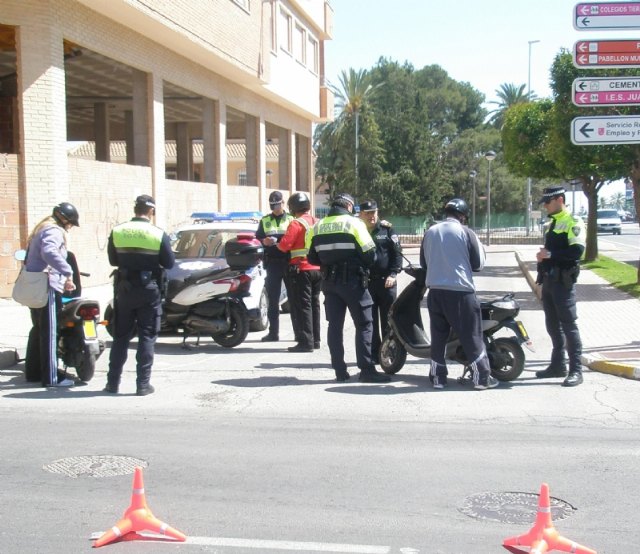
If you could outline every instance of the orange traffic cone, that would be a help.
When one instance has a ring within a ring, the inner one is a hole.
[[[147,506],[145,494],[141,467],[136,467],[134,476],[132,496],[130,505],[124,514],[123,518],[118,521],[114,527],[107,531],[97,539],[93,546],[97,548],[122,538],[130,532],[138,538],[141,538],[135,532],[147,530],[169,537],[178,541],[186,541],[186,536],[182,533],[155,518]]]
[[[559,535],[552,523],[549,490],[548,484],[543,483],[541,487],[535,523],[528,533],[508,538],[503,541],[503,547],[513,553],[525,554],[528,552],[514,547],[516,546],[525,546],[530,548],[529,554],[543,554],[555,550],[577,554],[597,554],[596,551],[580,545]]]

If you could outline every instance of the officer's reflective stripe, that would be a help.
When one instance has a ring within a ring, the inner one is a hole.
[[[315,247],[317,251],[323,251],[346,250],[355,250],[357,246],[353,243],[349,242],[343,243],[337,243],[323,244],[319,244]]]
[[[291,221],[293,221],[293,217],[287,214],[282,216],[278,225],[276,222],[276,218],[271,215],[265,216],[262,220],[263,229],[266,236],[279,235],[284,235]]]
[[[141,248],[119,247],[121,248],[116,247],[116,252],[119,254],[134,254],[153,255],[157,255],[159,250],[160,249],[145,249]]]

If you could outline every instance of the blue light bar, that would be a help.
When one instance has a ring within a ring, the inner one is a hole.
[[[227,221],[231,220],[228,214],[220,212],[193,212],[190,217],[195,220],[205,221],[209,222],[218,221]]]
[[[260,220],[262,217],[262,213],[258,211],[234,211],[227,214],[230,219],[235,220],[248,220],[246,219],[255,220]]]

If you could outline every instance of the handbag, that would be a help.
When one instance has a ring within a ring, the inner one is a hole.
[[[17,302],[30,308],[42,308],[48,303],[48,273],[39,271],[37,272],[29,272],[23,266],[14,284],[12,294],[12,298]]]

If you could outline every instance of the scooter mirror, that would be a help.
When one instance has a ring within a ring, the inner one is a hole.
[[[26,250],[22,249],[15,251],[14,256],[14,258],[18,261],[24,261],[26,258]]]

